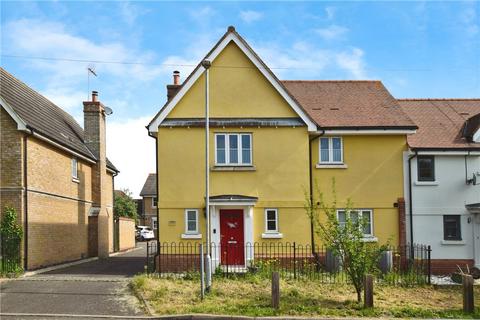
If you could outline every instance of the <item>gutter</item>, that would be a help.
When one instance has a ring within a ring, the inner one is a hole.
[[[317,139],[325,134],[325,130],[322,130],[319,134],[313,137],[313,138],[309,137],[309,189],[310,205],[313,206],[313,174],[312,169],[313,165],[312,160],[312,143]],[[313,219],[310,219],[310,226],[311,240],[312,252],[315,253],[315,241],[314,232]]]
[[[159,187],[158,160],[158,136],[157,137],[152,134],[149,130],[149,126],[146,126],[146,127],[148,131],[148,136],[149,136],[155,139],[155,153],[156,181],[156,188],[157,206],[156,210],[157,226],[156,232],[157,244],[157,253],[158,253],[160,249],[159,230],[160,226],[159,211],[159,205],[160,201],[159,194]],[[158,135],[158,131],[157,130],[157,135]]]
[[[408,186],[409,198],[409,205],[410,231],[410,241],[412,253],[413,254],[413,244],[414,240],[413,233],[413,209],[412,188],[412,177],[411,164],[411,160],[415,158],[418,154],[416,150],[414,154],[415,155],[409,156],[408,161],[408,172],[409,176],[408,178],[409,182]]]
[[[23,138],[24,149],[23,156],[23,165],[24,199],[24,270],[27,270],[28,264],[28,199],[27,176],[28,178],[27,169],[27,141],[28,139],[26,133]]]

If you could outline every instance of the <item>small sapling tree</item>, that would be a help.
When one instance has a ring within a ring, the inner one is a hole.
[[[361,215],[361,211],[354,210],[351,200],[347,199],[346,206],[340,209],[342,216],[342,222],[337,218],[338,208],[335,184],[335,180],[332,178],[332,199],[331,203],[325,202],[325,197],[316,184],[317,196],[315,200],[307,192],[305,199],[305,208],[306,212],[313,224],[315,234],[322,240],[324,244],[340,261],[342,268],[353,285],[357,294],[357,301],[361,303],[362,297],[364,275],[368,273],[376,273],[381,253],[387,246],[380,247],[375,243],[365,241],[364,230],[367,226],[368,221]]]

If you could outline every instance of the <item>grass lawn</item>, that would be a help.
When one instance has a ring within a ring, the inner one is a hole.
[[[200,313],[257,316],[323,316],[340,317],[344,316],[363,317],[397,317],[408,318],[412,317],[435,318],[480,318],[480,287],[475,287],[475,297],[476,313],[472,315],[463,314],[462,309],[461,287],[436,289],[428,286],[413,288],[406,288],[376,285],[375,289],[375,309],[363,309],[361,305],[357,304],[353,287],[341,284],[322,284],[317,282],[293,280],[281,280],[280,286],[281,290],[280,309],[276,311],[270,307],[270,297],[271,283],[266,279],[257,277],[237,278],[239,279],[214,278],[212,290],[202,302],[199,291],[200,284],[199,279],[192,280],[159,278],[142,275],[133,279],[132,287],[142,293],[145,298],[157,314],[183,314]]]

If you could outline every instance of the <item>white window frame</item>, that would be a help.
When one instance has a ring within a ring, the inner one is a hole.
[[[153,217],[151,218],[152,224],[152,229],[154,230],[158,229],[158,224],[157,217]]]
[[[252,166],[253,162],[253,138],[252,133],[225,133],[215,133],[214,137],[215,147],[215,166]],[[217,163],[217,136],[221,136],[225,136],[225,163]],[[242,150],[243,150],[242,139],[242,135],[248,135],[250,138],[250,163],[243,163]],[[231,136],[237,136],[238,145],[237,152],[238,163],[230,163],[230,145],[229,141]]]
[[[78,175],[78,160],[75,158],[71,158],[71,174],[72,178],[74,181],[78,181],[79,180]]]
[[[343,137],[339,136],[322,136],[319,138],[318,145],[318,163],[321,164],[343,164],[344,162]],[[340,139],[340,150],[341,160],[339,161],[333,161],[333,139],[338,139],[336,138]],[[329,144],[328,148],[329,160],[327,161],[322,161],[321,155],[322,151],[321,142],[322,139],[328,139]]]
[[[265,224],[265,233],[275,233],[273,234],[279,233],[279,224],[278,213],[278,209],[274,208],[266,208],[264,212]],[[269,221],[267,212],[269,211],[274,211],[275,213],[275,223],[276,229],[274,230],[269,230],[268,227],[268,221]]]
[[[338,222],[339,220],[339,214],[340,212],[344,212],[349,215],[353,211],[358,213],[362,213],[363,216],[363,212],[369,212],[370,218],[370,232],[369,234],[363,233],[363,229],[362,228],[363,237],[366,238],[374,238],[374,228],[373,213],[373,209],[364,209],[366,208],[360,209],[362,208],[358,209],[357,208],[349,210],[348,211],[344,209],[338,209],[336,213],[336,217]]]
[[[158,198],[156,197],[152,197],[151,200],[152,198],[151,203],[152,201],[151,207],[153,208],[157,208],[158,204]],[[154,199],[157,199],[157,205],[155,205],[155,203]]]
[[[198,209],[185,209],[185,234],[198,234],[199,232],[199,226],[198,213]],[[196,230],[192,231],[193,230],[188,230],[188,212],[195,212],[195,218],[196,226]]]

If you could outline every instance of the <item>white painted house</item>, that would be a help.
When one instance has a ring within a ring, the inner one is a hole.
[[[439,274],[447,274],[457,269],[457,265],[465,269],[465,265],[480,267],[480,99],[409,99],[399,101],[402,108],[419,128],[417,133],[408,137],[409,150],[404,156],[407,233],[408,241],[430,245],[432,249],[432,272]]]

